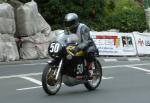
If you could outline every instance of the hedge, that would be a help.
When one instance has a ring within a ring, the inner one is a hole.
[[[95,30],[102,31],[100,30],[118,29],[123,32],[138,31],[142,32],[148,28],[146,21],[145,15],[143,7],[137,2],[139,0],[33,0],[37,2],[39,9],[40,13],[43,15],[47,22],[51,25],[52,29],[62,29],[64,28],[63,24],[63,20],[66,13],[73,12],[74,12],[78,14],[80,18],[80,21],[86,24]],[[31,1],[32,0],[19,0],[25,2]]]

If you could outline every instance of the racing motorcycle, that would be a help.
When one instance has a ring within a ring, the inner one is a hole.
[[[84,84],[85,87],[89,90],[95,90],[100,85],[102,77],[102,68],[100,63],[96,57],[95,55],[95,58],[92,64],[92,68],[90,71],[90,73],[91,75],[88,74],[89,72],[87,68],[87,63],[85,57],[85,52],[81,50],[76,53],[74,53],[72,52],[74,48],[78,45],[78,37],[74,34],[68,35],[62,34],[64,35],[57,38],[60,38],[50,43],[48,48],[48,52],[52,60],[48,62],[46,66],[43,71],[42,76],[42,86],[44,91],[49,95],[54,95],[59,91],[62,84],[64,84],[70,87],[73,86],[80,84]]]

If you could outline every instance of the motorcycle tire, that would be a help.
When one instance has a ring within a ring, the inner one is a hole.
[[[57,71],[56,66],[54,70],[53,67],[51,64],[47,64],[43,71],[42,78],[42,86],[44,91],[49,95],[55,95],[59,90],[61,86],[62,81],[62,77],[60,75],[58,79],[58,80],[53,79],[56,77],[51,74],[55,74],[54,73],[56,69]]]
[[[84,86],[89,90],[96,90],[94,89],[98,88],[99,84],[100,85],[102,78],[102,68],[100,62],[96,59],[94,60],[95,72],[98,73],[99,73],[97,80],[95,84],[92,82],[93,83],[89,83],[93,80],[88,80],[88,81],[84,83]],[[94,70],[93,71],[94,73]]]

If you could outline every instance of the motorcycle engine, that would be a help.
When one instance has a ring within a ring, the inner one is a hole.
[[[83,81],[75,79],[75,78],[65,75],[64,74],[62,79],[64,84],[71,87],[72,86],[79,85],[77,84],[82,84],[83,82]]]

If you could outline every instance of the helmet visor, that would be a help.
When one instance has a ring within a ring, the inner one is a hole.
[[[75,25],[76,25],[76,21],[74,20],[70,21],[64,21],[65,28],[66,27],[71,27]]]

